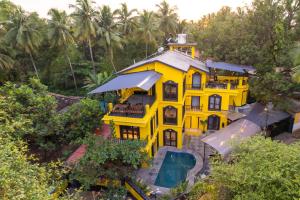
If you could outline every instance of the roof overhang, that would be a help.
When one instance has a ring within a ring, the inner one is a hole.
[[[257,133],[261,131],[261,128],[253,122],[250,121],[246,119],[241,119],[214,133],[207,136],[200,140],[214,148],[219,154],[223,156],[227,156],[232,150],[233,148],[233,144],[238,143],[245,139],[257,134]]]
[[[208,68],[219,69],[229,71],[241,73],[246,73],[254,71],[255,69],[254,67],[250,66],[239,65],[233,64],[222,62],[215,62],[211,60],[207,60],[206,63],[206,64]]]
[[[154,71],[142,71],[144,72],[139,72],[127,74],[120,75],[101,86],[97,88],[90,92],[88,93],[90,94],[94,94],[106,92],[110,91],[114,91],[122,89],[135,88],[139,88],[146,91],[150,89],[158,80],[161,76],[161,74]]]

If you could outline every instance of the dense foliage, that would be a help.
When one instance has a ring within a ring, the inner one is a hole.
[[[142,151],[142,149],[145,145],[143,141],[135,140],[129,140],[121,141],[117,139],[105,139],[100,136],[88,136],[81,142],[87,146],[87,151],[85,155],[75,167],[73,171],[73,177],[81,182],[84,186],[88,187],[95,184],[100,177],[104,177],[110,180],[122,180],[126,177],[131,177],[133,171],[141,166],[148,158],[146,152]]]
[[[79,103],[72,105],[65,113],[59,113],[56,111],[57,103],[54,97],[49,95],[47,91],[47,87],[43,85],[36,79],[31,79],[28,85],[25,84],[19,85],[8,82],[0,88],[0,120],[1,122],[0,127],[9,125],[10,129],[4,132],[7,135],[17,139],[23,139],[32,145],[47,151],[55,150],[65,144],[68,144],[75,141],[80,138],[84,138],[87,134],[92,134],[95,128],[99,127],[101,111],[98,101],[89,99],[82,99]],[[18,123],[12,123],[17,120]]]
[[[300,156],[299,158],[300,148],[299,143],[288,145],[259,136],[257,136],[245,141],[235,147],[234,151],[231,155],[229,162],[225,162],[221,160],[217,160],[213,163],[212,172],[207,182],[196,184],[190,195],[190,199],[196,199],[205,193],[209,193],[211,198],[213,197],[217,197],[217,199],[247,199],[252,200],[257,199],[274,199],[278,200],[291,199],[300,199],[300,178],[299,174],[300,166]]]

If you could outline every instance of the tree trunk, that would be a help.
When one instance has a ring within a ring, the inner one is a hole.
[[[114,59],[113,52],[113,51],[112,47],[109,48],[110,56],[110,60],[115,72],[117,72],[116,68],[115,67],[113,59]]]
[[[96,70],[94,61],[93,57],[93,53],[91,43],[90,37],[88,40],[89,46],[90,55],[92,63],[93,71],[94,75],[96,75]]]
[[[32,53],[30,52],[29,51],[30,58],[35,71],[37,78],[40,79],[38,73],[35,63],[33,59]]]
[[[78,94],[78,91],[76,79],[74,72],[73,67],[71,63],[71,61],[66,49],[65,50],[65,54],[68,60],[71,71],[73,78],[74,85],[76,90],[76,94]]]
[[[148,56],[148,43],[146,41],[146,59]]]

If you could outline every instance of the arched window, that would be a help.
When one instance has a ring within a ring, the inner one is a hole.
[[[195,72],[192,76],[192,88],[196,89],[200,89],[201,87],[201,74],[199,72]]]
[[[168,130],[164,130],[163,133],[163,138],[164,146],[172,146],[177,147],[177,132],[172,129],[166,129]]]
[[[163,99],[167,101],[177,101],[178,97],[178,84],[172,81],[168,81],[164,83],[163,84]]]
[[[208,118],[208,130],[219,130],[220,126],[220,117],[216,115],[210,115]]]
[[[222,99],[221,96],[214,94],[216,95],[213,95],[209,96],[209,108],[207,109],[212,110],[221,110],[221,103]]]
[[[177,109],[175,107],[171,106],[166,106],[168,107],[164,107],[163,112],[163,116],[164,124],[172,124],[176,125],[177,123]]]

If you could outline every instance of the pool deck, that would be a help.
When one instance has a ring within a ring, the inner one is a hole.
[[[173,152],[186,153],[192,154],[195,158],[196,159],[196,163],[194,167],[190,170],[188,171],[186,179],[188,182],[188,186],[190,187],[194,184],[196,176],[200,171],[202,168],[203,164],[203,160],[200,154],[197,152],[190,149],[178,149],[174,147],[164,146],[166,147],[161,147],[155,156],[153,160],[152,165],[148,168],[139,169],[136,175],[138,180],[139,180],[145,184],[148,185],[151,190],[152,191],[156,191],[157,193],[164,194],[169,192],[171,188],[160,187],[155,185],[155,181],[167,152],[169,151]]]

